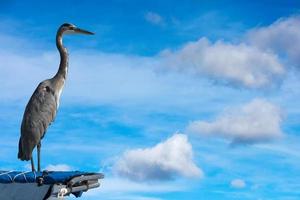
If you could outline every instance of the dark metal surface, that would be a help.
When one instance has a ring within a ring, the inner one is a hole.
[[[50,172],[46,171],[42,172],[28,172],[6,171],[0,171],[0,200],[43,200],[54,200],[63,199],[63,197],[68,196],[72,194],[77,197],[79,197],[85,192],[91,189],[96,188],[100,186],[100,182],[105,176],[101,173],[95,173],[74,171],[62,172]],[[42,184],[38,183],[39,178],[43,178]]]

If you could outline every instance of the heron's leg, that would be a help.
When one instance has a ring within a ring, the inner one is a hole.
[[[37,146],[37,152],[38,156],[37,154],[38,158],[38,172],[40,172],[40,152],[41,146],[41,142],[39,142]]]
[[[32,172],[36,171],[35,170],[33,158],[31,156],[31,164]]]

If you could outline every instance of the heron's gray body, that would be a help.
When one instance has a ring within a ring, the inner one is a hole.
[[[29,101],[26,107],[23,118],[21,128],[21,137],[19,143],[19,152],[18,157],[22,160],[31,160],[32,152],[35,147],[41,140],[43,138],[48,127],[55,118],[57,111],[59,99],[59,94],[62,89],[57,91],[56,93],[54,81],[51,79],[44,81],[40,83],[34,92]]]
[[[41,141],[43,138],[49,125],[54,121],[59,105],[60,98],[65,82],[67,74],[68,68],[68,54],[67,49],[63,46],[62,41],[62,37],[64,32],[74,32],[88,34],[93,34],[93,33],[80,29],[71,24],[64,24],[58,29],[56,39],[56,45],[59,51],[60,55],[60,63],[58,71],[53,78],[44,81],[40,83],[34,92],[29,101],[25,109],[21,126],[21,136],[19,142],[19,147],[18,158],[22,160],[31,160],[32,170],[35,171],[32,157],[32,153],[33,149],[37,146],[38,154],[38,171],[40,171],[40,153]]]

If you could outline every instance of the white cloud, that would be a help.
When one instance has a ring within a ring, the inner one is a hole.
[[[282,114],[280,108],[273,104],[263,99],[253,99],[250,103],[236,108],[232,108],[226,112],[225,112],[214,121],[210,122],[204,121],[194,121],[189,124],[186,131],[198,134],[208,136],[219,136],[231,139],[233,144],[246,143],[251,143],[267,141],[281,137],[283,134],[280,127],[283,119]]]
[[[186,189],[183,185],[176,183],[172,182],[163,183],[165,182],[158,183],[154,185],[153,184],[149,184],[146,182],[141,183],[141,182],[138,183],[130,180],[117,177],[109,177],[102,180],[101,188],[99,188],[100,191],[104,193],[111,193],[118,192],[123,193],[144,192],[157,192],[155,193],[167,192],[182,191]]]
[[[258,88],[272,85],[273,81],[283,75],[285,71],[277,56],[275,54],[261,50],[255,47],[243,43],[239,44],[232,44],[221,41],[217,41],[216,43],[211,43],[207,38],[202,38],[197,41],[186,44],[183,48],[173,52],[168,50],[163,51],[161,54],[165,67],[178,71],[189,72],[202,76],[209,76],[216,80],[222,80],[225,82],[233,83],[250,88]]]
[[[145,194],[152,194],[178,192],[182,192],[188,190],[190,186],[189,187],[190,180],[184,180],[168,182],[156,182],[155,184],[146,182],[136,182],[126,179],[118,177],[105,177],[105,179],[101,180],[100,184],[101,184],[99,188],[92,190],[85,194],[85,198],[90,199],[105,199],[122,200],[143,199],[156,200],[156,198]]]
[[[176,51],[172,51],[166,50],[161,53],[165,61],[164,65],[168,68],[185,72],[191,72],[201,76],[209,76],[215,80],[220,80],[249,88],[260,88],[276,84],[276,82],[282,78],[289,66],[293,66],[300,67],[300,45],[294,45],[300,43],[300,16],[296,15],[288,18],[282,18],[268,26],[251,29],[242,39],[240,43],[236,44],[220,41],[213,43],[206,38],[202,38],[197,41],[188,43],[180,49]]]
[[[245,188],[246,186],[246,184],[244,180],[240,179],[235,179],[233,180],[232,180],[230,184],[231,186],[231,187],[239,189]]]
[[[187,136],[182,134],[175,134],[165,141],[158,144],[153,147],[144,149],[137,149],[126,151],[118,161],[115,165],[115,169],[117,173],[121,176],[126,177],[133,180],[140,181],[163,180],[167,180],[172,179],[177,177],[175,176],[194,177],[201,177],[203,174],[200,168],[199,169],[193,161],[193,156],[192,147],[188,140]]]
[[[47,165],[45,169],[45,170],[52,171],[71,171],[74,169],[70,166],[65,164],[59,164],[55,165],[49,164],[51,165]],[[25,164],[23,168],[27,171],[31,171],[31,164]]]
[[[24,165],[22,171],[24,169],[26,171],[31,171],[32,170],[31,165],[32,164],[26,164]]]
[[[164,19],[158,14],[154,12],[147,12],[145,15],[145,19],[152,24],[157,25],[164,25]]]
[[[250,44],[256,46],[265,51],[271,51],[288,57],[289,63],[295,66],[300,67],[300,45],[296,45],[300,43],[300,16],[299,15],[286,18],[282,18],[270,25],[265,27],[256,28],[250,31],[247,35],[247,39]]]
[[[156,65],[155,60],[141,57],[128,56],[115,54],[107,54],[95,51],[88,54],[81,52],[75,52],[70,50],[70,64],[68,78],[62,96],[63,99],[67,99],[73,101],[76,99],[92,102],[115,104],[119,105],[128,102],[150,99],[154,96],[158,97],[162,97],[166,90],[173,91],[169,88],[172,81],[162,77],[158,77],[152,69]],[[0,89],[2,93],[0,100],[10,101],[13,100],[20,100],[27,101],[30,96],[39,82],[52,77],[56,72],[58,68],[59,56],[56,51],[39,54],[39,53],[27,55],[21,52],[15,53],[0,49],[0,69],[1,73],[6,75],[0,81]]]
[[[51,164],[47,166],[46,167],[45,169],[49,171],[69,171],[73,170],[71,166],[65,164],[61,164],[53,165]]]

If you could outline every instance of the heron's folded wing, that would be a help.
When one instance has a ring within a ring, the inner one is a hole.
[[[26,107],[25,112],[23,118],[21,130],[22,134],[26,132],[27,134],[25,135],[30,135],[30,133],[34,134],[38,133],[41,138],[43,137],[45,132],[49,125],[54,119],[56,115],[57,104],[55,98],[54,92],[52,88],[48,85],[42,82],[36,89],[32,96],[31,97]]]

